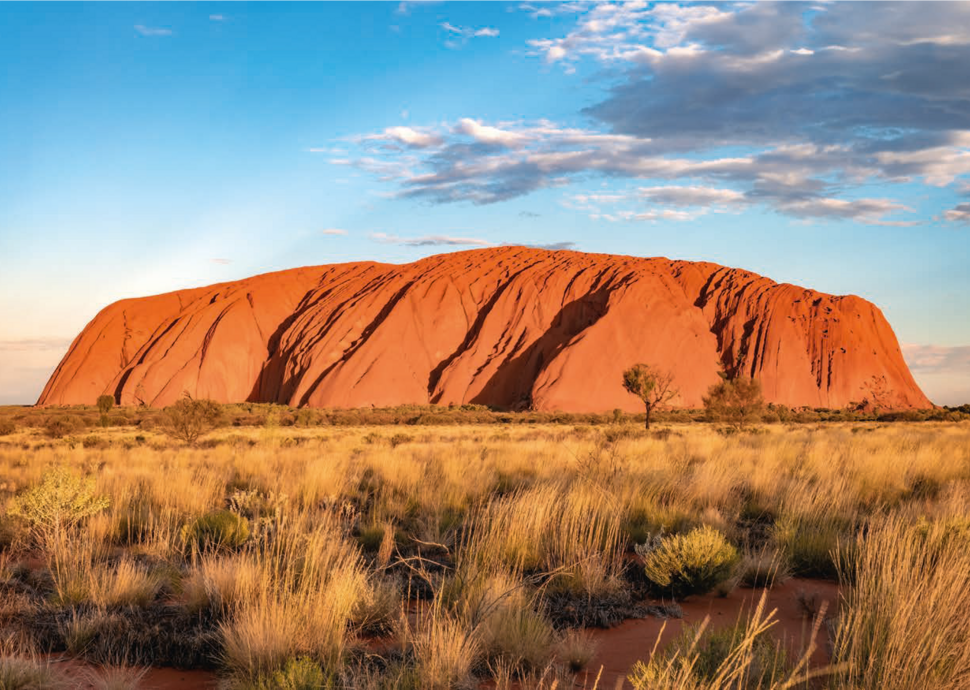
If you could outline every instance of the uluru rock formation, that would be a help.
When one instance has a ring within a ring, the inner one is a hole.
[[[120,404],[168,405],[185,393],[224,402],[255,401],[319,407],[352,407],[415,404],[479,403],[503,408],[576,411],[641,410],[641,403],[621,387],[621,371],[636,361],[671,370],[680,393],[674,405],[696,408],[721,369],[761,379],[767,401],[793,406],[838,408],[868,400],[895,409],[931,407],[907,368],[892,329],[876,306],[856,296],[831,296],[711,263],[502,247],[432,256],[404,266],[366,262],[294,269],[206,287],[117,302],[103,309],[75,340],[42,393],[38,404],[91,404],[102,394],[112,394]]]

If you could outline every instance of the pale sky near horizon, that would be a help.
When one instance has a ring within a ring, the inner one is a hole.
[[[970,3],[497,3],[399,2],[306,4],[0,3],[0,307],[0,404],[32,404],[75,334],[113,300],[230,280],[282,268],[357,260],[405,262],[443,251],[512,243],[612,253],[714,261],[830,293],[860,295],[876,303],[890,320],[920,386],[938,404],[970,403]]]

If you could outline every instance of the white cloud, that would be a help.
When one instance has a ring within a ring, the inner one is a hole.
[[[444,22],[439,25],[447,31],[463,37],[497,37],[499,34],[499,30],[491,27],[487,27],[477,28],[456,26],[448,22]]]
[[[225,21],[226,17],[224,15],[220,14],[210,14],[208,18],[212,21],[220,22]]]
[[[232,260],[224,258],[210,258],[211,263],[222,265],[228,265],[232,263]]]
[[[649,202],[679,206],[712,206],[744,203],[746,199],[744,194],[735,190],[698,186],[659,186],[655,187],[643,187],[638,190],[640,195]]]
[[[347,230],[336,228],[327,228],[320,231],[321,234],[331,236],[344,236],[348,234]]]
[[[480,143],[507,146],[516,146],[522,143],[525,137],[521,134],[482,124],[481,122],[470,118],[462,118],[456,127],[456,131],[471,137]]]
[[[940,373],[961,373],[970,374],[970,346],[944,346],[932,344],[902,344],[901,349],[907,364],[914,373],[928,371]]]
[[[783,212],[800,218],[839,219],[848,219],[870,224],[885,225],[911,225],[913,221],[896,221],[886,220],[885,216],[899,212],[913,212],[911,208],[889,199],[874,198],[870,199],[847,200],[834,198],[808,198],[810,199],[787,201],[779,206]]]
[[[962,203],[951,209],[947,210],[943,213],[943,217],[948,221],[955,222],[970,223],[970,203]]]
[[[135,31],[143,36],[169,36],[173,34],[172,29],[151,27],[139,24],[134,26]]]
[[[422,7],[426,5],[439,5],[446,0],[401,0],[400,4],[397,7],[397,14],[407,14],[416,7]]]
[[[394,143],[416,148],[425,148],[440,145],[443,141],[442,137],[430,131],[407,126],[393,126],[385,129],[382,133],[369,135],[361,138],[362,140]]]

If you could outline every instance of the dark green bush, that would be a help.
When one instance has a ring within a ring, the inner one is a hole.
[[[186,544],[203,550],[211,548],[237,548],[246,542],[250,534],[248,521],[243,517],[227,510],[219,510],[201,517],[183,527],[182,536]]]

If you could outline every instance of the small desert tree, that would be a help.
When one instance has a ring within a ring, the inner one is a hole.
[[[48,471],[40,484],[29,488],[11,499],[7,507],[8,515],[22,520],[27,526],[31,536],[37,544],[48,546],[55,542],[67,531],[71,530],[86,519],[103,511],[111,504],[108,498],[97,493],[94,477],[83,477],[60,465]]]
[[[678,392],[673,386],[673,377],[672,373],[659,370],[646,364],[639,363],[632,366],[623,373],[623,387],[630,393],[640,398],[645,405],[646,417],[646,429],[650,429],[651,414],[655,411],[659,411],[677,396]]]
[[[169,435],[189,445],[194,445],[201,436],[215,428],[220,424],[222,417],[221,407],[214,401],[203,399],[194,399],[187,394],[174,404],[165,408],[165,429]]]
[[[721,380],[709,388],[708,394],[702,399],[709,421],[723,421],[741,431],[745,425],[759,421],[765,407],[760,381],[753,378],[743,376],[731,379],[722,374]]]
[[[108,427],[108,414],[114,406],[114,397],[110,395],[102,395],[97,398],[96,404],[100,414],[100,423],[102,427]]]

